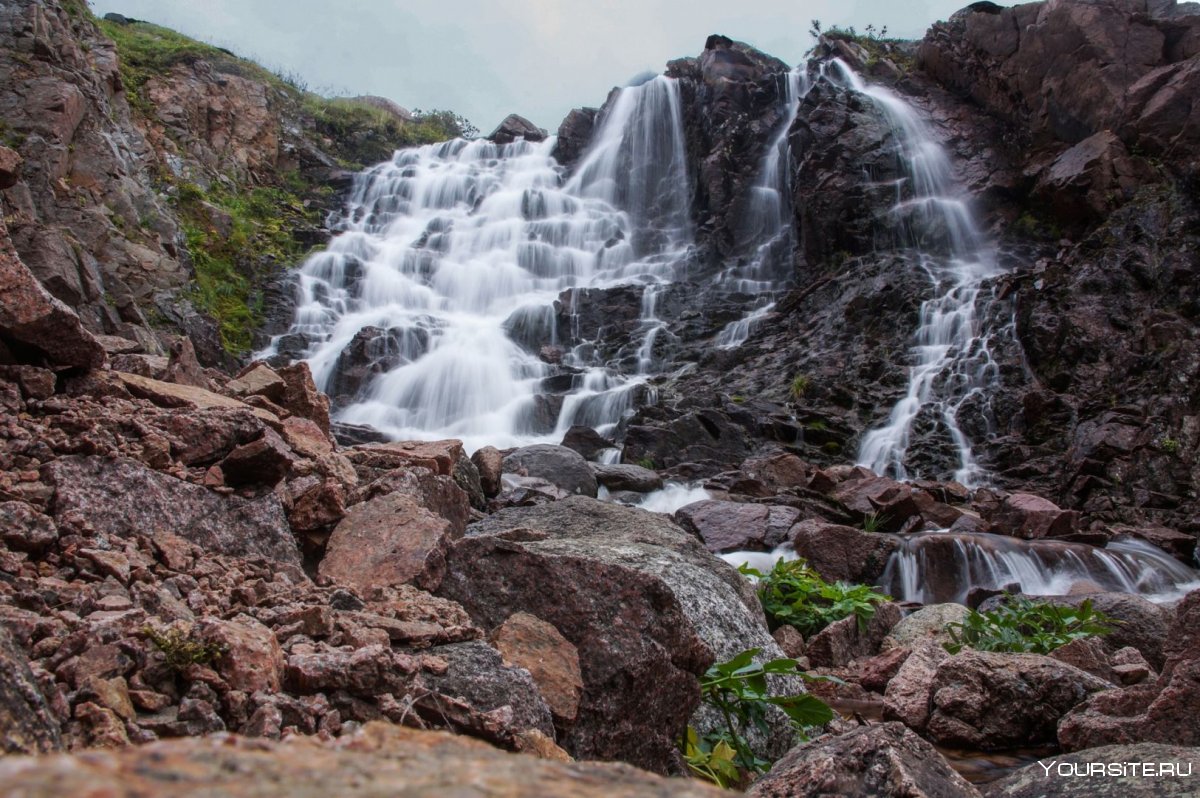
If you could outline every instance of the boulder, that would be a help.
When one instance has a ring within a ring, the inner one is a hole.
[[[919,731],[924,729],[929,718],[932,688],[938,666],[951,655],[935,640],[925,640],[915,644],[910,654],[887,685],[884,695],[884,718],[900,721],[910,728]]]
[[[900,531],[911,518],[921,518],[921,505],[916,495],[924,493],[908,485],[886,477],[871,475],[841,482],[833,495],[852,512],[864,517],[873,515],[881,531],[893,532]]]
[[[505,145],[523,139],[532,142],[539,142],[544,140],[548,135],[546,131],[538,127],[528,120],[516,114],[509,114],[487,138],[496,144]]]
[[[282,377],[263,361],[256,361],[240,371],[236,377],[225,385],[224,391],[230,395],[237,397],[255,395],[262,396],[276,403],[284,401],[287,385]]]
[[[594,498],[597,494],[597,482],[589,464],[576,452],[565,447],[547,444],[536,444],[520,448],[505,457],[502,465],[504,473],[543,479],[560,488],[570,495],[580,495]]]
[[[663,480],[657,472],[632,464],[592,464],[592,468],[599,483],[611,491],[630,491],[640,493],[646,493],[663,488]]]
[[[1079,512],[1063,510],[1049,500],[1028,494],[1016,493],[1006,497],[997,509],[986,517],[995,532],[1025,539],[1039,539],[1049,537],[1062,537],[1078,531]]]
[[[585,151],[592,138],[598,109],[592,108],[571,109],[560,125],[552,154],[559,163],[569,168],[575,164]]]
[[[461,441],[451,439],[439,441],[404,441],[358,445],[347,450],[343,453],[356,467],[365,481],[372,481],[384,472],[400,468],[421,467],[443,476],[453,476],[456,463],[465,456]]]
[[[590,427],[577,425],[569,428],[560,444],[577,452],[586,459],[592,461],[601,451],[615,447],[614,442],[602,436]]]
[[[1091,694],[1112,689],[1113,685],[1074,667],[1042,655],[983,652],[965,649],[959,654],[946,658],[938,665],[930,687],[929,717],[924,729],[928,737],[939,744],[985,750],[1001,750],[1055,741],[1058,721],[1069,711],[1086,700]]]
[[[455,535],[454,527],[449,521],[433,514],[411,497],[400,493],[391,493],[354,506],[334,529],[319,567],[319,575],[366,592],[375,586],[410,584],[432,591],[440,584],[446,568],[446,553]]]
[[[1058,740],[1065,750],[1076,750],[1103,745],[1136,742],[1155,742],[1200,746],[1200,724],[1193,709],[1200,700],[1200,591],[1192,591],[1179,603],[1174,620],[1164,636],[1162,673],[1156,682],[1140,684],[1096,695],[1064,717],[1058,728]]]
[[[1103,130],[1066,149],[1051,163],[1039,172],[1031,196],[1034,201],[1048,208],[1054,216],[1070,226],[1065,229],[1069,233],[1077,233],[1091,224],[1101,220],[1117,206],[1129,199],[1149,176],[1149,166],[1140,159],[1132,158],[1121,139],[1110,130]]]
[[[526,613],[517,612],[491,633],[490,641],[507,662],[527,669],[555,719],[566,726],[573,722],[578,712],[583,686],[577,649],[554,626]]]
[[[16,644],[4,626],[0,624],[0,755],[46,753],[62,749],[60,726],[39,687],[38,681],[30,669],[28,657]]]
[[[950,642],[950,637],[946,630],[947,624],[961,622],[969,615],[969,610],[961,604],[945,603],[925,606],[901,619],[891,630],[880,646],[885,650],[898,647],[911,648],[926,640],[932,640],[940,644]]]
[[[48,758],[10,757],[0,761],[0,780],[12,794],[82,798],[99,794],[133,798],[199,798],[218,794],[238,798],[266,795],[319,796],[334,795],[358,798],[381,795],[412,796],[560,796],[578,798],[720,798],[729,793],[695,780],[668,779],[614,763],[563,763],[507,753],[481,741],[442,732],[424,731],[373,721],[356,734],[326,742],[303,734],[281,742],[230,735],[215,743],[209,739],[170,740],[118,750]]]
[[[506,722],[515,730],[536,730],[553,738],[554,732],[550,710],[529,671],[518,664],[504,662],[499,652],[483,641],[469,641],[432,648],[429,653],[447,662],[445,670],[440,669],[422,676],[426,685],[440,694],[464,701],[477,711],[487,713],[506,707],[511,711],[511,719]]]
[[[835,622],[806,640],[805,652],[812,664],[821,667],[843,667],[858,659],[872,657],[879,652],[882,641],[901,617],[899,605],[891,602],[885,602],[877,607],[871,619],[864,625],[853,615]]]
[[[685,506],[676,511],[675,516],[680,525],[697,535],[709,550],[715,553],[749,550],[771,550],[786,540],[790,529],[800,512],[788,506],[755,504],[714,500],[703,500]]]
[[[561,723],[560,743],[577,758],[620,759],[661,773],[673,767],[676,737],[699,703],[697,679],[713,661],[724,661],[749,648],[762,648],[764,658],[783,655],[770,635],[753,591],[736,571],[707,552],[699,542],[663,515],[577,496],[543,505],[502,510],[473,525],[452,548],[439,594],[460,602],[480,626],[495,629],[519,611],[533,615],[556,628],[577,650],[584,689],[574,724]],[[773,746],[764,746],[764,754],[781,755],[777,747],[791,736],[780,726]]]
[[[1102,746],[1075,753],[1054,755],[1003,776],[985,787],[986,798],[1190,798],[1195,795],[1195,780],[1200,771],[1200,749],[1176,745],[1155,743]]]
[[[278,416],[266,410],[249,406],[242,402],[202,388],[163,381],[125,372],[117,372],[116,376],[131,394],[163,407],[174,408],[246,410],[263,420],[277,426],[280,422]]]
[[[279,404],[292,414],[312,420],[326,435],[330,435],[329,398],[317,389],[308,364],[302,360],[278,370],[277,374],[284,382],[285,386]]]
[[[219,463],[227,484],[235,486],[250,484],[275,485],[291,471],[298,459],[286,442],[272,429],[266,428],[258,439],[235,448]]]
[[[97,368],[106,361],[105,351],[98,341],[85,329],[75,312],[47,292],[18,256],[8,235],[4,220],[0,218],[0,343],[19,353],[25,351],[39,359],[44,358],[48,365],[64,367]]]
[[[464,533],[471,516],[471,508],[466,494],[451,477],[436,474],[422,467],[393,470],[355,491],[349,503],[356,504],[390,494],[401,494],[407,496],[432,513],[450,522],[456,538]]]
[[[231,689],[251,694],[260,691],[277,692],[281,689],[284,666],[283,652],[272,630],[253,618],[243,614],[229,620],[205,618],[198,623],[197,632],[201,640],[216,647],[222,652],[215,662],[215,668]]]
[[[901,547],[897,538],[889,534],[869,532],[816,519],[808,519],[793,526],[789,532],[796,553],[807,560],[809,565],[828,581],[845,581],[853,583],[875,584],[883,573],[891,557]]]
[[[498,449],[491,446],[484,446],[471,455],[471,462],[475,465],[479,475],[481,488],[485,497],[492,498],[498,495],[502,490],[503,457]]]
[[[833,795],[885,798],[978,798],[979,792],[950,766],[949,762],[930,744],[900,724],[895,722],[862,727],[840,735],[823,737],[795,748],[773,765],[769,773],[755,781],[748,790],[748,795],[757,798],[814,798]]]
[[[49,509],[58,524],[83,522],[97,533],[121,536],[171,534],[184,538],[211,553],[248,557],[262,557],[299,566],[300,555],[279,498],[272,493],[250,501],[224,497],[207,489],[149,469],[134,460],[74,455],[58,459],[42,467],[42,480],[56,489]]]

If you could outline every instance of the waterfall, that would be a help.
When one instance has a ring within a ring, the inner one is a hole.
[[[750,312],[742,319],[729,323],[719,332],[715,342],[719,348],[730,349],[738,347],[746,341],[757,323],[774,309],[774,295],[791,275],[791,265],[795,241],[791,202],[791,162],[788,134],[798,112],[801,101],[811,86],[806,65],[792,69],[785,77],[785,119],[768,145],[750,193],[744,224],[748,234],[744,236],[754,249],[746,262],[733,265],[722,272],[719,279],[734,291],[758,297]]]
[[[358,175],[345,211],[343,231],[299,269],[297,306],[289,337],[301,336],[318,387],[334,395],[337,421],[370,425],[397,439],[462,438],[470,450],[488,444],[505,447],[549,440],[576,422],[610,431],[646,392],[644,375],[628,375],[594,359],[583,346],[565,354],[559,367],[540,360],[539,347],[560,341],[555,302],[567,288],[644,284],[652,310],[646,315],[643,372],[651,368],[654,339],[662,326],[653,314],[654,291],[677,279],[676,268],[691,242],[688,181],[678,85],[661,76],[619,91],[600,118],[592,144],[569,181],[551,155],[554,140],[499,145],[483,140],[457,140],[397,152],[393,158]],[[364,374],[352,392],[337,397],[338,379],[352,365]],[[542,394],[546,378],[565,375],[572,388],[563,397]],[[360,349],[374,358],[365,364],[352,361]]]
[[[894,406],[885,424],[866,433],[859,448],[858,463],[878,473],[906,479],[912,476],[906,463],[915,420],[928,409],[953,446],[959,463],[953,478],[970,488],[981,483],[987,476],[974,457],[970,441],[958,423],[958,411],[970,400],[989,397],[998,377],[998,367],[991,354],[992,332],[983,330],[977,309],[983,299],[985,282],[1000,273],[992,247],[980,231],[953,178],[948,158],[914,109],[886,88],[867,84],[841,60],[831,61],[835,77],[873,102],[891,128],[906,176],[897,186],[897,200],[891,212],[895,226],[907,237],[933,287],[933,296],[921,305],[906,393]]]
[[[1138,540],[1112,541],[1104,548],[1054,541],[1029,541],[985,533],[961,534],[932,532],[905,538],[899,551],[892,555],[879,584],[897,600],[925,603],[964,602],[973,589],[998,590],[1016,585],[1016,590],[1027,595],[1065,595],[1072,592],[1116,591],[1142,595],[1157,601],[1171,601],[1200,586],[1200,574],[1150,544]]]

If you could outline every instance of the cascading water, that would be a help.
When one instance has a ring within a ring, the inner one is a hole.
[[[967,402],[979,398],[986,401],[998,377],[998,367],[990,351],[992,333],[982,330],[978,311],[986,281],[1001,273],[993,249],[979,230],[954,181],[948,158],[914,110],[890,90],[866,83],[842,61],[831,61],[835,77],[872,101],[890,125],[907,178],[897,184],[897,201],[891,212],[897,229],[903,232],[934,287],[934,296],[922,303],[907,391],[893,408],[885,425],[867,432],[860,445],[858,463],[878,473],[905,479],[911,477],[906,461],[915,422],[923,411],[929,410],[956,450],[958,465],[953,478],[970,488],[981,483],[987,475],[975,460],[970,441],[958,422],[959,412]]]
[[[892,556],[880,581],[882,588],[899,600],[923,603],[965,602],[972,589],[998,590],[1016,585],[1017,591],[1029,595],[1065,595],[1075,591],[1117,591],[1143,595],[1152,600],[1165,601],[1175,599],[1200,586],[1200,575],[1150,544],[1138,540],[1114,541],[1104,548],[1054,541],[1030,541],[990,534],[925,533],[904,539],[901,549]]]
[[[720,331],[715,341],[719,348],[730,349],[738,347],[746,341],[757,323],[769,315],[775,304],[774,295],[789,276],[795,241],[791,207],[791,162],[788,134],[798,112],[801,101],[811,86],[806,65],[802,65],[787,73],[785,96],[786,109],[785,120],[769,144],[750,194],[745,223],[748,235],[744,236],[753,248],[753,254],[746,262],[733,265],[721,274],[720,280],[735,291],[758,297],[750,313],[741,319],[730,323]]]
[[[568,288],[644,284],[648,293],[677,278],[676,269],[692,239],[688,218],[689,193],[678,87],[673,80],[661,76],[620,91],[599,122],[594,142],[569,181],[551,155],[554,142],[500,144],[460,140],[397,152],[393,160],[360,173],[346,211],[344,230],[299,270],[299,302],[290,333],[310,342],[304,354],[319,387],[331,394],[356,342],[367,332],[385,340],[382,364],[336,410],[340,422],[370,425],[397,439],[461,438],[472,449],[485,444],[509,446],[554,439],[549,433],[579,423],[603,429],[614,426],[633,405],[635,389],[646,378],[621,374],[579,349],[565,354],[562,365],[579,373],[551,424],[538,426],[540,390],[553,369],[529,351],[557,340],[555,301]],[[650,315],[643,348],[650,353],[660,326]]]

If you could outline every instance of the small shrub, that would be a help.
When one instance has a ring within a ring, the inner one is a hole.
[[[188,630],[177,626],[172,626],[161,631],[147,624],[142,630],[147,639],[164,654],[166,663],[172,670],[181,671],[194,664],[207,665],[219,659],[225,652],[219,644],[201,642],[193,638]]]
[[[1077,607],[1034,601],[1024,597],[1009,598],[999,609],[983,612],[971,611],[964,621],[947,624],[945,628],[952,640],[944,646],[953,655],[967,647],[980,651],[1047,654],[1073,640],[1106,634],[1112,630],[1113,619],[1094,609],[1090,600],[1085,600]]]
[[[634,462],[635,464],[643,468],[650,470],[656,470],[656,465],[654,459],[647,457],[643,457]]]
[[[799,671],[795,660],[783,658],[763,663],[752,662],[761,649],[750,649],[723,663],[714,664],[700,681],[702,701],[720,714],[726,727],[701,738],[693,727],[688,727],[681,746],[690,769],[698,776],[726,788],[742,786],[749,775],[767,772],[772,763],[755,756],[744,734],[752,727],[764,733],[768,731],[768,711],[775,706],[787,715],[796,734],[805,740],[808,729],[825,725],[833,718],[832,710],[821,700],[807,693],[787,696],[772,696],[767,681],[768,674],[787,675],[811,678]]]
[[[757,578],[759,597],[773,629],[781,625],[791,625],[807,638],[834,622],[853,615],[857,618],[860,628],[864,628],[875,612],[877,605],[891,599],[885,594],[879,593],[864,585],[854,585],[843,582],[828,583],[801,558],[790,561],[780,560],[769,573],[764,574],[746,565],[738,569],[744,574]]]
[[[808,376],[801,374],[797,374],[793,379],[790,385],[790,394],[796,400],[802,399],[807,393],[811,386],[811,382]]]
[[[1163,452],[1170,455],[1177,455],[1180,449],[1180,440],[1164,435],[1159,438],[1156,443]]]

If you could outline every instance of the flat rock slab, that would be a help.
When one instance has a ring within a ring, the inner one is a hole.
[[[124,372],[114,372],[118,378],[132,394],[164,407],[187,407],[203,409],[218,408],[248,410],[260,418],[275,425],[280,424],[280,419],[274,414],[262,409],[253,407],[235,399],[202,388],[163,381]]]
[[[90,751],[81,756],[15,757],[0,760],[0,781],[8,793],[38,798],[81,798],[103,794],[115,798],[192,798],[219,795],[235,798],[262,798],[284,795],[294,798],[393,796],[404,798],[451,796],[462,798],[517,798],[521,796],[554,796],[560,798],[727,798],[732,794],[694,780],[666,779],[626,765],[603,763],[562,763],[506,753],[479,741],[439,732],[421,731],[372,722],[357,735],[324,745],[312,737],[299,737],[280,743],[228,735],[210,738],[173,740],[114,751]]]
[[[56,489],[50,510],[59,526],[75,517],[85,518],[96,532],[121,536],[175,534],[212,553],[246,557],[261,557],[299,566],[302,559],[279,498],[272,493],[251,501],[227,498],[205,488],[150,469],[131,459],[73,455],[57,459],[42,468],[42,479]]]

